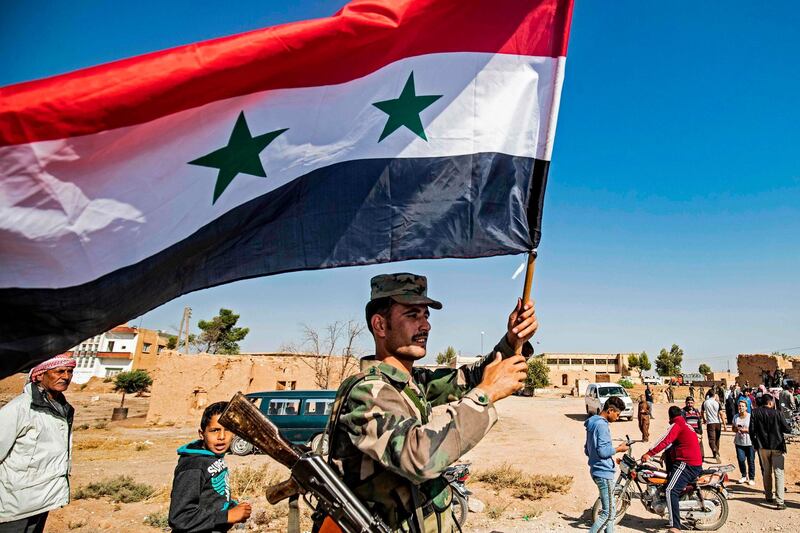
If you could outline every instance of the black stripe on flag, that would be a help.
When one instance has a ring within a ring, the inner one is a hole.
[[[182,294],[242,279],[293,271],[369,264],[425,258],[470,258],[527,252],[538,245],[548,162],[496,153],[484,153],[436,158],[375,159],[344,162],[312,172],[224,214],[189,237],[144,260],[78,286],[54,289],[0,288],[0,378],[25,369],[88,338],[142,314]]]

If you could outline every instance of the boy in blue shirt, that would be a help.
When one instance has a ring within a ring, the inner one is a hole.
[[[606,401],[600,414],[592,416],[585,422],[586,432],[586,441],[584,451],[588,458],[592,478],[599,490],[602,509],[597,519],[590,529],[590,533],[597,533],[603,531],[607,533],[613,533],[616,517],[616,510],[613,492],[615,471],[614,454],[628,451],[628,446],[624,443],[614,448],[612,444],[609,423],[617,420],[626,407],[620,397],[611,397]]]
[[[246,521],[251,513],[250,503],[238,503],[231,499],[228,477],[228,470],[223,457],[230,447],[233,434],[218,422],[219,417],[227,406],[227,402],[217,402],[208,406],[202,415],[199,433],[200,438],[178,449],[179,460],[174,475],[169,513],[169,524],[174,533],[225,533],[235,524]]]

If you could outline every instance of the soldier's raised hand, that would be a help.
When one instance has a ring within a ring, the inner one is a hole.
[[[527,364],[524,358],[520,355],[515,355],[504,359],[498,351],[495,355],[495,360],[489,364],[484,368],[482,382],[477,386],[486,393],[493,402],[497,401],[510,395],[523,387],[527,374]]]
[[[506,337],[509,344],[515,348],[527,342],[535,333],[538,328],[538,323],[533,302],[528,301],[523,305],[521,298],[518,298],[515,306],[508,318],[507,331]]]

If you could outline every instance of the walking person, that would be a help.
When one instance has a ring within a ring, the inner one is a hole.
[[[690,396],[686,398],[684,408],[680,410],[682,415],[689,427],[693,429],[700,445],[701,459],[703,456],[703,447],[702,443],[703,435],[703,426],[702,415],[694,406],[694,398]]]
[[[650,419],[654,419],[653,412],[653,404],[654,402],[653,393],[650,387],[650,384],[648,383],[645,390],[645,398],[648,405],[649,415]]]
[[[649,430],[651,414],[650,413],[650,404],[646,400],[645,396],[640,395],[638,406],[638,415],[637,413],[639,428],[642,434],[642,442],[649,442]]]
[[[606,401],[600,414],[591,416],[585,423],[586,437],[584,451],[588,458],[588,462],[592,479],[597,486],[602,507],[597,519],[591,527],[590,533],[596,533],[600,532],[613,533],[616,517],[615,499],[613,494],[615,471],[614,454],[628,451],[628,447],[625,443],[613,447],[609,424],[616,421],[625,409],[624,403],[619,397],[613,396]]]
[[[739,481],[740,484],[748,483],[750,486],[755,485],[755,453],[749,432],[750,422],[750,415],[747,411],[747,403],[743,400],[738,403],[738,412],[733,419],[732,428],[735,433],[734,440],[741,477]]]
[[[732,389],[725,399],[725,408],[726,418],[727,424],[732,426],[734,418],[736,414],[737,406],[737,399]]]
[[[77,361],[65,355],[59,355],[40,364],[32,369],[22,394],[16,397],[0,409],[0,533],[42,533],[49,511],[65,506],[70,500],[69,481],[70,461],[74,410],[63,395],[70,384]]]
[[[701,409],[702,417],[706,425],[709,447],[713,457],[718,463],[720,462],[719,445],[721,434],[721,430],[726,428],[725,424],[720,415],[721,410],[721,406],[714,394],[713,389],[710,389],[703,404]]]
[[[680,408],[676,406],[671,406],[668,411],[670,425],[666,434],[657,441],[656,445],[646,452],[641,458],[641,462],[647,462],[653,456],[663,451],[668,471],[668,476],[665,494],[670,524],[669,533],[679,533],[682,528],[679,501],[681,493],[686,486],[696,480],[702,469],[702,452],[694,430],[687,423]]]
[[[764,406],[755,408],[751,415],[749,430],[752,443],[759,456],[762,471],[765,497],[768,503],[775,503],[778,510],[786,509],[784,498],[785,487],[784,468],[786,449],[784,434],[792,432],[785,419],[779,411],[775,409],[775,399],[769,394],[764,394],[762,398]]]

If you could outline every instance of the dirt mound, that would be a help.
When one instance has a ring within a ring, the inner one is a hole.
[[[11,394],[16,395],[21,393],[27,380],[27,373],[18,373],[1,380],[0,381],[0,394]]]
[[[95,377],[91,377],[85,384],[81,385],[74,384],[71,386],[79,388],[81,392],[98,393],[110,393],[114,392],[114,386],[113,382],[106,382],[101,378]]]

